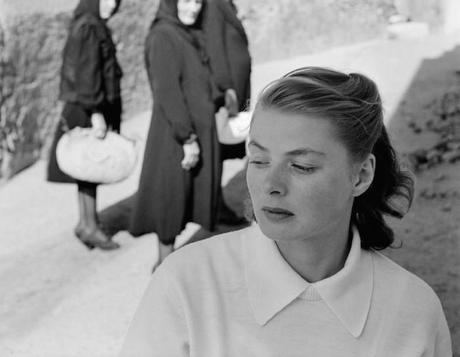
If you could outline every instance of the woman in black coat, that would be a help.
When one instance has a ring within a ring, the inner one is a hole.
[[[137,236],[155,231],[159,239],[159,259],[157,265],[172,251],[176,236],[183,230],[187,222],[195,222],[210,231],[214,231],[220,190],[222,167],[214,118],[216,93],[208,66],[208,58],[204,48],[201,30],[201,8],[206,4],[200,0],[161,0],[158,11],[150,29],[145,45],[145,54],[146,66],[154,100],[152,118],[147,140],[141,176],[130,226],[131,235]]]
[[[63,54],[60,88],[60,99],[65,102],[61,119],[56,130],[48,165],[47,178],[49,182],[76,183],[78,187],[79,221],[74,231],[78,239],[90,249],[95,247],[106,250],[116,249],[120,246],[108,238],[99,227],[96,208],[96,195],[97,185],[89,182],[76,181],[61,171],[57,165],[56,156],[56,147],[57,143],[66,130],[76,127],[92,127],[94,136],[103,138],[108,128],[119,132],[121,117],[121,101],[120,82],[122,73],[116,57],[116,50],[106,21],[116,12],[120,4],[120,0],[80,0],[75,10],[69,27],[69,31]]]
[[[235,97],[237,103],[235,111],[242,111],[248,108],[250,103],[251,87],[250,81],[251,69],[251,59],[248,47],[248,39],[243,26],[237,15],[237,10],[232,0],[209,0],[209,3],[204,14],[204,30],[206,42],[206,47],[210,58],[210,62],[214,80],[220,92],[221,97],[226,95],[227,101]],[[241,158],[245,156],[245,145],[244,143],[235,145],[223,145],[222,158],[224,159],[237,157]]]

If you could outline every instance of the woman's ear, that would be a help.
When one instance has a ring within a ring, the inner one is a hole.
[[[364,193],[368,189],[372,182],[374,177],[376,165],[376,160],[374,154],[369,154],[367,158],[359,164],[358,170],[354,184],[353,189],[353,197],[357,197]]]

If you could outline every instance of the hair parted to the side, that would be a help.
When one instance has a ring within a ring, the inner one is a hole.
[[[380,95],[376,84],[366,76],[356,73],[347,74],[326,68],[316,67],[307,67],[298,69],[271,83],[262,92],[255,107],[272,108],[291,113],[313,115],[331,120],[337,131],[337,136],[348,149],[352,160],[364,159],[371,153],[376,157],[376,167],[374,179],[367,191],[355,198],[352,210],[352,224],[356,225],[360,233],[362,249],[385,249],[393,243],[394,237],[393,231],[384,220],[384,215],[402,218],[411,204],[413,197],[413,179],[410,172],[402,170],[383,123],[383,110]],[[400,203],[401,198],[407,202],[407,209],[402,209]]]

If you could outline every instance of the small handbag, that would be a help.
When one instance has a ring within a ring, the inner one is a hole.
[[[221,107],[215,115],[217,133],[219,142],[223,144],[229,145],[238,144],[244,142],[248,136],[250,124],[252,116],[252,112],[240,112],[235,116],[230,116],[228,111],[226,107]]]
[[[94,183],[107,184],[119,182],[127,178],[133,172],[136,162],[136,150],[134,142],[119,134],[109,131],[103,139],[97,138],[93,135],[91,128],[85,128],[77,127],[71,130],[67,130],[60,139],[57,144],[56,153],[57,164],[62,171],[75,179]]]

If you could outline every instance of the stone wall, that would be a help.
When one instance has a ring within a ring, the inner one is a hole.
[[[58,99],[59,76],[62,49],[65,42],[68,24],[71,16],[70,12],[58,14],[38,13],[14,18],[0,29],[0,181],[9,178],[41,157],[46,157],[53,134],[62,106]],[[145,35],[156,8],[157,0],[126,0],[123,4],[123,11],[118,14],[110,22],[119,51],[119,58],[125,74],[122,83],[125,118],[135,112],[147,109],[151,101],[150,90],[146,80],[142,50]]]
[[[2,47],[0,65],[0,165],[1,169],[0,178],[7,178],[34,162],[40,155],[41,149],[46,140],[59,110],[57,100],[57,86],[61,47],[65,37],[66,16],[57,16],[50,19],[46,16],[34,15],[27,18],[19,19],[13,24],[7,26],[2,35]]]

